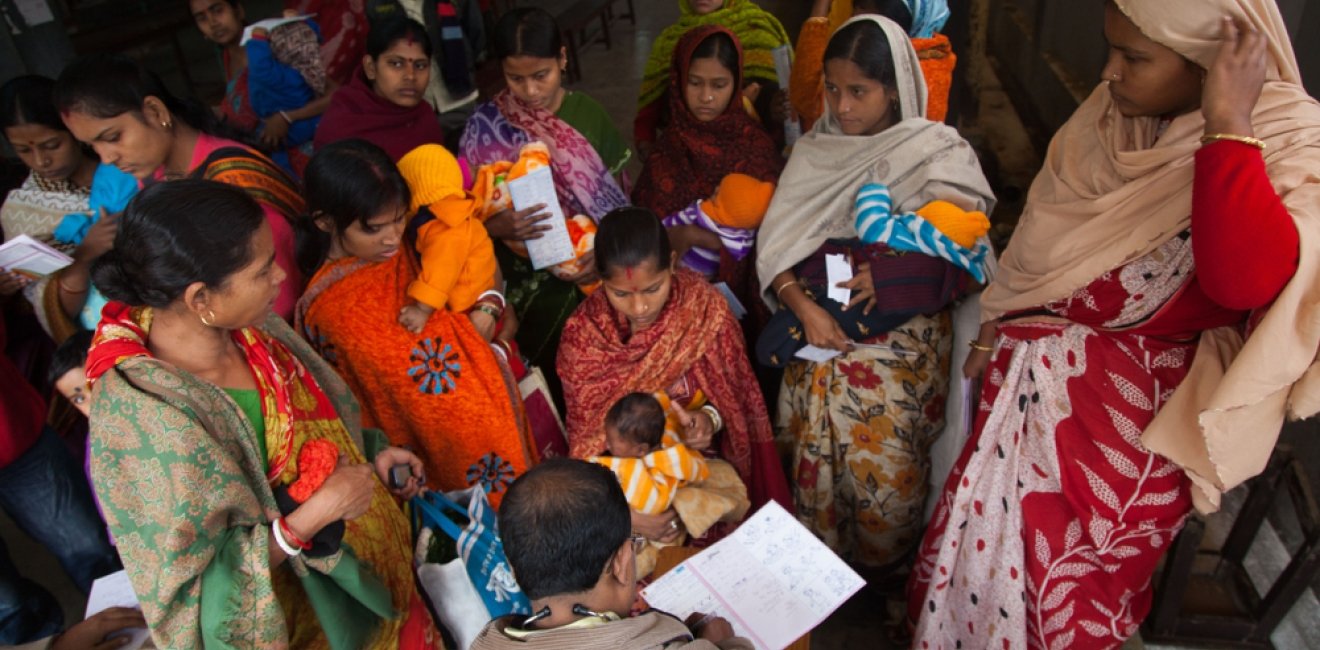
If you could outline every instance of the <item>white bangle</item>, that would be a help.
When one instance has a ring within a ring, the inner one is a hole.
[[[271,527],[272,534],[277,544],[286,555],[292,557],[300,555],[302,551],[288,543],[284,538],[280,529],[280,519],[277,519],[272,522]]]
[[[707,404],[701,407],[701,411],[709,416],[712,422],[712,434],[723,429],[723,422],[722,417],[714,406],[709,404]]]
[[[501,292],[491,289],[493,290],[488,290],[479,295],[477,302],[479,302],[488,296],[493,296],[499,300],[502,308],[507,308],[507,301],[505,297]]]

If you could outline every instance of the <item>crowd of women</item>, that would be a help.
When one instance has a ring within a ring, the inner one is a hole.
[[[229,89],[216,110],[172,95],[149,69],[119,55],[77,59],[55,80],[19,77],[0,89],[3,136],[32,173],[3,205],[5,237],[27,234],[69,252],[73,263],[46,278],[0,274],[0,294],[19,296],[58,348],[46,378],[39,345],[0,361],[2,507],[57,553],[81,589],[121,560],[160,647],[440,647],[442,638],[414,582],[410,527],[399,504],[421,491],[482,486],[494,504],[515,478],[550,454],[606,454],[605,414],[628,393],[665,392],[688,447],[734,467],[753,509],[775,500],[905,609],[914,648],[1119,647],[1149,612],[1153,571],[1193,507],[1213,511],[1222,493],[1262,470],[1284,419],[1320,411],[1320,213],[1320,108],[1306,91],[1274,0],[1106,0],[1103,31],[1110,51],[1098,86],[1055,137],[1013,237],[996,261],[985,234],[995,198],[970,144],[944,121],[955,57],[940,30],[950,14],[943,0],[816,1],[798,39],[789,88],[780,87],[775,50],[792,46],[780,21],[748,0],[679,0],[683,17],[655,39],[640,90],[632,149],[598,101],[564,86],[568,60],[554,17],[540,9],[514,9],[485,25],[474,2],[401,1],[350,16],[335,8],[248,30],[239,0],[189,0],[198,28],[223,51]],[[563,214],[581,217],[596,240],[566,268],[539,268],[527,246],[552,228],[546,205],[510,207],[507,179],[548,165]],[[58,606],[16,577],[6,553],[0,561],[0,642],[18,643],[59,630]],[[632,515],[634,532],[656,542],[708,545],[738,525],[728,520],[692,540],[674,509]],[[87,415],[90,493],[59,435],[79,428],[67,405]],[[964,376],[983,380],[966,430],[944,414]],[[488,51],[508,87],[478,104],[472,70]],[[981,327],[962,334],[971,352],[955,367],[955,310],[979,306]],[[948,473],[932,472],[931,447],[942,434],[962,450]],[[32,493],[35,468],[62,476],[61,488]],[[47,414],[28,380],[60,391]]]

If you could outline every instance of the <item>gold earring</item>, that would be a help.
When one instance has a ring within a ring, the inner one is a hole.
[[[208,327],[214,327],[214,321],[216,317],[213,310],[208,310],[209,320],[207,316],[199,316],[199,318],[204,325]]]

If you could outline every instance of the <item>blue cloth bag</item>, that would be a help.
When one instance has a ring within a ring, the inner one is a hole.
[[[487,610],[492,618],[513,614],[531,614],[530,602],[515,580],[498,535],[495,511],[490,505],[484,490],[478,486],[446,495],[435,491],[424,492],[411,500],[415,519],[420,519],[421,524],[443,533],[456,542],[459,555],[466,567],[469,579],[484,602]],[[450,519],[446,512],[468,519],[464,526]],[[455,501],[467,499],[466,507]]]

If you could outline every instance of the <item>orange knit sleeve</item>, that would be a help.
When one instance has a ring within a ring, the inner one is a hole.
[[[789,96],[791,104],[800,117],[803,130],[808,130],[823,113],[824,108],[823,91],[823,59],[830,35],[830,24],[828,18],[816,17],[807,20],[802,26],[795,52],[795,59],[792,67],[789,86]]]

